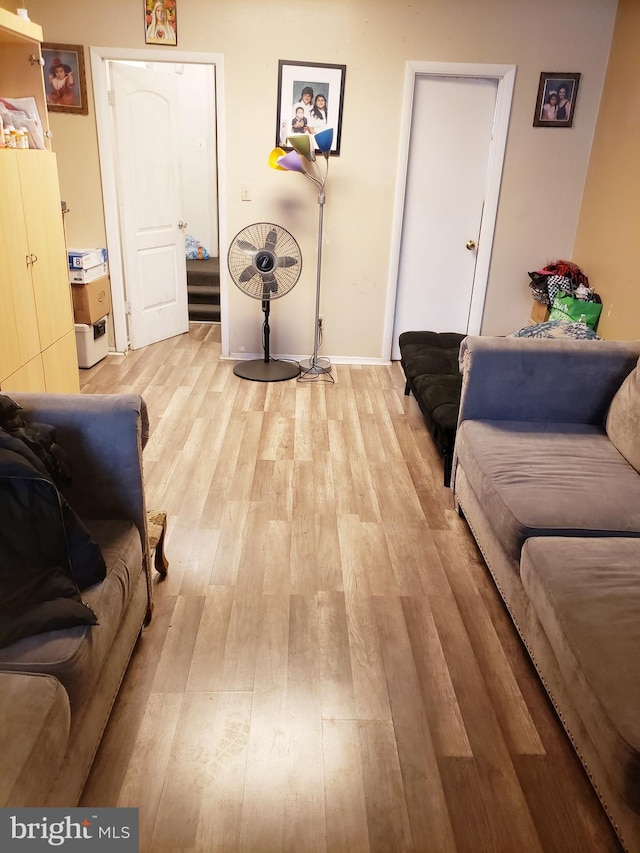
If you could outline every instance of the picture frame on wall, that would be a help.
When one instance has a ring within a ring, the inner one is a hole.
[[[533,123],[534,127],[568,128],[572,127],[580,78],[582,74],[573,72],[541,72]]]
[[[342,115],[346,69],[346,65],[312,63],[280,60],[278,70],[278,84],[276,130],[276,146],[291,151],[291,146],[287,144],[287,138],[294,133],[308,133],[312,137],[315,133],[327,128],[333,128],[334,133],[330,156],[340,156]]]
[[[84,59],[84,49],[82,45],[75,45],[43,43],[41,48],[44,65],[43,70],[47,107],[49,112],[72,113],[83,115],[88,115],[88,109],[86,79]]]
[[[145,44],[151,44],[177,46],[177,0],[144,0],[144,14]]]

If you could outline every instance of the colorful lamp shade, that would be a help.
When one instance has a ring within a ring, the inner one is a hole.
[[[277,166],[284,170],[301,172],[307,174],[301,158],[297,151],[293,150],[292,151],[277,159]]]
[[[278,160],[282,157],[284,157],[286,153],[282,148],[276,147],[271,152],[268,159],[269,166],[274,169],[279,170],[287,170],[278,164]]]
[[[306,158],[307,160],[311,161],[315,160],[315,154],[311,144],[310,138],[308,134],[303,134],[299,135],[293,135],[287,138],[288,143],[292,146],[299,155]]]
[[[327,154],[330,152],[333,141],[333,128],[327,128],[314,135],[315,142],[321,152]]]

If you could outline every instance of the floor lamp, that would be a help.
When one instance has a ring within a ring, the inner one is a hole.
[[[301,379],[311,378],[331,372],[331,364],[328,358],[318,356],[321,332],[320,325],[320,300],[323,224],[323,215],[325,199],[325,186],[328,174],[330,152],[333,141],[333,129],[329,128],[316,134],[312,137],[318,149],[324,156],[324,168],[319,167],[315,149],[308,134],[295,135],[288,137],[287,141],[294,149],[287,154],[280,148],[275,148],[269,157],[269,164],[273,169],[300,172],[313,182],[317,189],[319,210],[315,316],[314,345],[312,357],[300,361]]]

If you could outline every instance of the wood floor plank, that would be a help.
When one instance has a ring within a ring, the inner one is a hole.
[[[222,694],[190,693],[184,695],[153,832],[152,846],[196,849],[198,838],[204,835],[211,838],[211,830],[229,836],[236,844],[239,834],[240,814],[237,805],[238,794],[242,789],[248,739],[251,697],[245,694],[226,696]],[[212,811],[217,819],[212,821]],[[217,796],[211,798],[213,790]]]
[[[322,744],[322,695],[320,685],[320,674],[318,617],[315,596],[294,595],[290,597],[289,640],[287,678],[286,726],[288,741],[287,779],[287,794],[284,812],[284,829],[283,850],[297,853],[326,851],[326,831],[324,805],[324,774]]]
[[[404,796],[415,850],[432,848],[441,851],[455,851],[455,845],[429,724],[400,599],[375,596],[374,603],[376,618],[381,640],[381,648],[390,700],[395,738],[403,784]]]
[[[492,814],[497,826],[497,836],[512,846],[503,849],[538,851],[542,850],[526,800],[518,782],[514,767],[471,644],[460,615],[447,601],[432,597],[432,612],[442,647],[449,664],[449,669],[467,734],[474,755],[483,793],[492,803]]]
[[[221,674],[223,667],[226,642],[234,596],[233,586],[217,586],[208,588],[199,625],[185,688],[187,692],[212,692],[220,689],[222,681]]]
[[[372,599],[369,594],[347,589],[345,593],[345,603],[347,614],[352,675],[353,675],[355,711],[356,720],[368,720],[391,721],[391,713],[388,692],[379,636]]]
[[[390,851],[407,851],[419,849],[414,843],[404,791],[395,735],[392,724],[378,721],[358,723],[358,732],[364,782],[369,841],[371,853],[390,853]]]
[[[344,720],[325,720],[323,724],[323,735],[324,785],[327,843],[327,850],[333,853],[369,853],[370,849],[363,773],[357,722]]]
[[[160,656],[152,686],[152,692],[184,692],[205,600],[203,596],[178,596]]]
[[[282,850],[284,842],[284,812],[287,795],[288,746],[286,727],[287,671],[289,636],[289,596],[269,596],[264,598],[264,617],[260,625],[251,716],[243,798],[239,850]]]
[[[472,751],[449,670],[446,657],[439,638],[429,602],[426,597],[408,596],[402,598],[402,606],[416,672],[435,750],[438,756],[472,757]],[[440,596],[439,602],[446,600]]]
[[[503,649],[495,632],[492,621],[487,613],[482,599],[466,570],[465,560],[461,559],[456,544],[460,537],[456,534],[437,532],[436,536],[439,543],[439,548],[463,622],[468,626],[472,625],[477,637],[474,650],[501,727],[511,753],[520,754],[542,754],[544,749]]]
[[[215,714],[211,724],[203,728],[203,748],[211,756],[206,773],[201,774],[204,781],[194,849],[216,853],[239,849],[242,814],[242,800],[245,778],[252,700],[251,693],[222,693],[207,697],[208,702],[214,704]]]
[[[344,593],[320,591],[317,595],[320,671],[323,719],[354,719],[355,713],[354,690],[349,641],[349,632]]]
[[[140,731],[131,751],[128,771],[123,781],[120,794],[117,803],[118,807],[139,807],[139,833],[141,850],[151,849],[153,834],[183,700],[183,694],[175,693],[151,693],[144,711]]]

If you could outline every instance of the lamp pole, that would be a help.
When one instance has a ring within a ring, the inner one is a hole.
[[[331,371],[331,361],[327,358],[317,356],[320,343],[320,299],[322,256],[323,228],[323,216],[325,199],[324,182],[319,190],[318,197],[319,213],[318,236],[317,262],[316,285],[315,320],[314,349],[311,357],[300,362],[301,372],[306,375],[320,375]]]
[[[325,186],[328,175],[330,153],[333,140],[333,128],[327,128],[314,136],[315,145],[325,158],[324,172],[318,167],[314,150],[307,134],[295,134],[286,139],[294,150],[287,154],[280,148],[273,149],[269,158],[269,165],[273,168],[288,171],[299,171],[315,184],[318,190],[319,219],[318,231],[314,347],[312,356],[308,359],[302,360],[299,365],[301,372],[300,380],[331,373],[331,363],[329,359],[317,356],[320,343],[320,299],[323,229],[323,215],[325,199]],[[303,158],[310,164],[309,168],[315,170],[314,175],[303,165]],[[329,376],[329,381],[335,381]]]

